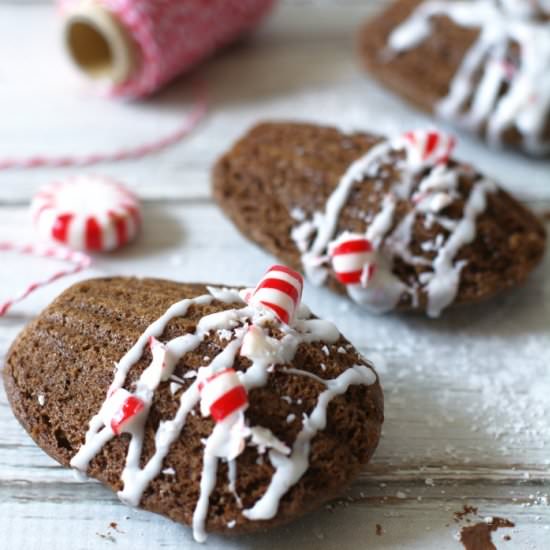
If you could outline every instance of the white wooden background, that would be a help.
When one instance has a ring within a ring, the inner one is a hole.
[[[548,258],[526,287],[484,305],[448,313],[438,322],[415,316],[372,317],[320,290],[308,287],[304,298],[318,314],[335,320],[343,333],[377,364],[386,394],[386,419],[382,441],[373,461],[342,502],[270,534],[225,540],[211,536],[210,548],[296,548],[445,549],[462,548],[456,537],[461,524],[453,522],[453,513],[467,504],[479,507],[479,516],[502,516],[516,522],[516,528],[498,530],[492,537],[498,548],[550,549],[550,453],[550,262]],[[209,191],[209,168],[216,157],[254,121],[268,117],[295,118],[391,133],[431,122],[382,90],[359,71],[352,36],[359,22],[383,1],[285,1],[257,35],[204,65],[197,73],[207,81],[211,97],[211,114],[191,138],[159,155],[142,160],[98,167],[93,171],[119,177],[133,187],[145,201],[145,231],[137,244],[119,253],[100,257],[86,276],[112,274],[152,275],[190,281],[253,283],[273,259],[240,237],[211,201]],[[189,106],[188,80],[184,79],[148,102],[123,104],[98,99],[71,73],[59,48],[59,26],[50,4],[27,0],[0,1],[0,156],[91,151],[139,142],[172,129]],[[44,454],[19,427],[0,390],[0,548],[13,549],[187,548],[194,545],[189,530],[162,518],[122,506],[110,492],[94,482],[80,482]],[[476,162],[539,212],[550,209],[550,162],[532,161],[509,153],[491,152],[464,135],[457,156]],[[31,240],[27,201],[38,186],[75,170],[0,171],[0,239]],[[76,280],[76,276],[41,291],[0,320],[0,359],[19,330],[62,289]],[[0,296],[10,295],[28,279],[56,265],[6,254],[1,259]],[[381,537],[375,534],[377,523],[384,529]]]

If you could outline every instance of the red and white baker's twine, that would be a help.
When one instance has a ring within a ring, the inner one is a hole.
[[[194,83],[194,104],[192,110],[178,128],[173,132],[161,138],[133,147],[122,148],[111,152],[106,152],[93,153],[81,156],[77,155],[49,156],[45,155],[36,155],[25,158],[0,158],[0,170],[43,168],[82,167],[107,162],[115,162],[141,158],[148,155],[156,153],[178,142],[193,131],[204,117],[207,111],[207,98],[204,83]]]
[[[83,253],[56,246],[44,246],[32,244],[21,245],[5,241],[0,243],[0,251],[7,251],[22,254],[43,257],[68,262],[73,265],[71,267],[57,271],[45,279],[30,283],[19,295],[6,301],[0,305],[0,316],[5,315],[13,305],[23,300],[33,292],[38,289],[48,285],[66,276],[75,274],[88,267],[91,263],[91,259]]]
[[[139,49],[140,62],[138,70],[125,82],[112,88],[112,95],[128,97],[142,97],[158,91],[163,85],[194,66],[220,48],[254,27],[273,5],[273,0],[95,0],[111,12],[132,38]],[[62,12],[81,0],[60,0],[59,5]]]
[[[273,265],[262,278],[252,293],[246,297],[247,302],[253,306],[259,306],[271,310],[282,323],[291,324],[296,311],[300,303],[303,287],[303,278],[299,273],[285,266],[277,265]]]

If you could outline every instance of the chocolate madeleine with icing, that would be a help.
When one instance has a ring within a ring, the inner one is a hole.
[[[396,0],[378,15],[366,22],[360,33],[360,54],[368,72],[393,91],[419,107],[471,132],[481,135],[493,146],[509,145],[534,156],[550,156],[550,5],[544,0]]]
[[[450,305],[478,302],[522,283],[542,258],[545,248],[545,230],[538,219],[494,182],[470,166],[451,159],[454,139],[434,131],[416,131],[391,139],[363,133],[345,134],[332,127],[282,122],[260,124],[252,129],[218,160],[213,172],[213,193],[219,205],[242,233],[295,269],[303,269],[310,281],[344,294],[371,311],[423,310],[434,318]]]
[[[299,517],[340,493],[369,460],[378,444],[383,416],[382,391],[372,365],[357,352],[332,323],[315,318],[300,301],[301,277],[286,268],[274,265],[254,292],[152,279],[118,278],[87,280],[68,289],[21,332],[8,353],[3,376],[10,404],[17,418],[39,446],[61,464],[79,469],[115,490],[123,501],[192,526],[197,541],[205,541],[206,531],[233,534],[263,530]]]

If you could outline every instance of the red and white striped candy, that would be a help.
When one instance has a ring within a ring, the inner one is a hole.
[[[203,381],[199,382],[198,387],[201,398],[200,407],[203,416],[211,416],[217,422],[221,421],[233,413],[246,409],[248,405],[248,398],[246,389],[242,384],[235,370],[231,368],[227,368],[216,373],[210,376]]]
[[[136,423],[140,420],[145,409],[143,401],[123,388],[119,388],[110,394],[102,408],[101,413],[101,418],[106,426],[110,426],[112,430],[116,435],[131,432]]]
[[[271,310],[278,318],[283,323],[290,324],[300,303],[303,286],[303,278],[299,273],[285,266],[277,265],[273,265],[265,274],[247,300],[249,304],[256,307],[260,306]]]
[[[407,154],[407,161],[413,166],[418,168],[447,163],[456,145],[456,139],[452,136],[433,130],[415,130],[405,133],[402,137],[401,142],[404,146]]]
[[[54,240],[62,243],[73,249],[93,251],[109,251],[125,245],[135,237],[141,224],[140,205],[136,196],[119,183],[104,177],[94,176],[76,176],[60,182],[55,182],[44,187],[33,198],[31,209],[34,222],[40,237],[46,240]]]
[[[373,276],[376,268],[375,257],[375,253],[372,244],[364,235],[346,232],[333,243],[329,246],[329,254],[331,257],[333,269],[336,277],[341,283],[347,285],[362,284],[366,287],[368,282]]]

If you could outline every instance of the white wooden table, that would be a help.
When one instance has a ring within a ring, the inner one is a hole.
[[[210,548],[295,548],[444,549],[463,548],[455,537],[462,524],[452,518],[466,504],[479,508],[479,517],[500,516],[514,521],[516,528],[495,531],[493,541],[499,549],[550,549],[550,424],[550,257],[524,288],[481,306],[448,313],[436,322],[417,316],[372,317],[318,289],[306,287],[305,299],[318,314],[333,319],[348,338],[376,363],[386,394],[386,419],[382,441],[374,459],[342,502],[270,534],[227,540],[210,537]],[[253,283],[273,259],[243,239],[215,207],[209,195],[209,168],[216,157],[251,124],[261,118],[297,118],[338,125],[346,129],[370,129],[388,133],[431,123],[429,117],[414,112],[361,74],[353,48],[353,30],[380,2],[285,1],[254,40],[237,46],[203,66],[198,73],[207,81],[211,96],[211,114],[192,137],[161,154],[138,161],[99,166],[93,171],[119,177],[133,187],[145,201],[145,229],[140,242],[119,253],[100,257],[83,277],[111,274],[151,275],[190,281]],[[188,82],[185,78],[149,102],[121,104],[93,97],[68,69],[58,43],[58,28],[51,4],[0,0],[0,156],[90,151],[138,142],[174,128],[190,104]],[[189,530],[162,518],[122,506],[108,490],[94,482],[80,482],[44,454],[17,424],[0,390],[0,548],[13,549],[188,548],[194,544]],[[550,162],[531,161],[509,153],[491,152],[463,135],[457,156],[477,163],[539,212],[550,208]],[[0,171],[0,239],[31,240],[27,201],[39,185],[76,170]],[[61,290],[78,279],[74,276],[41,291],[0,319],[0,357],[4,356],[15,334]],[[55,264],[5,254],[1,259],[0,294],[12,294],[33,274],[55,268]]]

